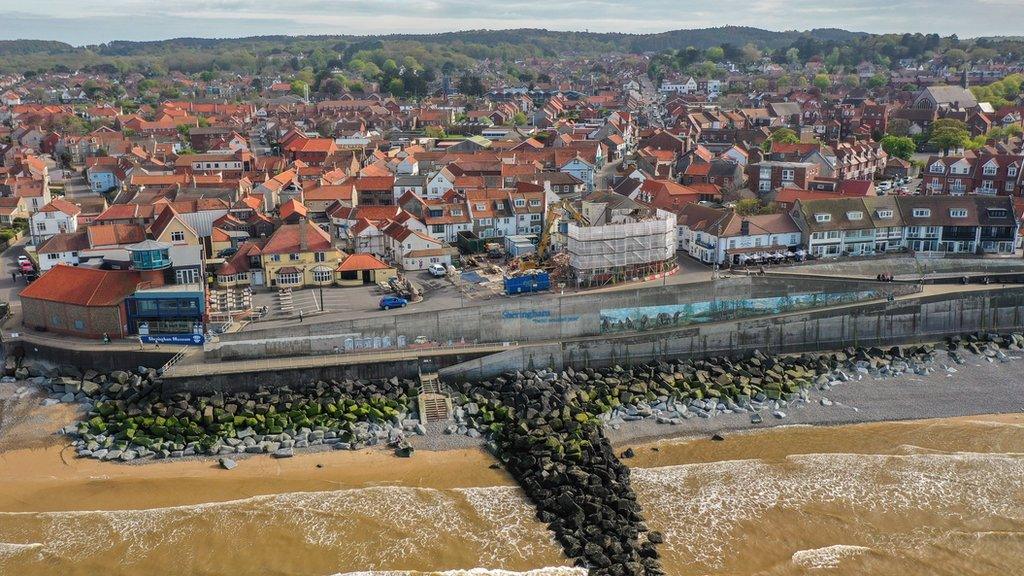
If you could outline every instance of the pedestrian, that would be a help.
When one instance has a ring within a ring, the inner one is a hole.
[[[300,308],[299,313],[299,320],[301,324],[303,321],[304,315],[303,317],[303,312]]]
[[[12,279],[12,283],[16,283],[17,279],[17,272],[12,271],[11,273]]]

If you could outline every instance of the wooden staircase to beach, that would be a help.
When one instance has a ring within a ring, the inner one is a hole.
[[[452,405],[450,397],[444,391],[435,371],[426,372],[421,371],[419,375],[420,381],[418,401],[420,420],[424,424],[432,422],[443,422],[449,420],[451,416]]]

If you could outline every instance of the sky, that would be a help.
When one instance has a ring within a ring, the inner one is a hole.
[[[1024,33],[1024,0],[971,0],[969,9],[952,9],[949,0],[670,0],[385,0],[113,0],[44,0],[33,3],[22,0],[0,0],[0,39],[41,39],[62,41],[77,45],[102,43],[114,40],[155,40],[179,37],[234,37],[262,35],[424,33],[473,29],[544,28],[555,30],[644,33],[727,25],[743,25],[775,30],[800,30],[828,27],[876,33],[905,32],[956,34],[963,38],[986,35],[1018,35]]]

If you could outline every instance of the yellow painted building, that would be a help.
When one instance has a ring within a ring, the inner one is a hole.
[[[334,247],[328,234],[311,221],[303,220],[296,224],[286,224],[277,229],[261,250],[261,262],[265,285],[272,288],[296,288],[335,285],[335,272],[346,256],[342,251]]]

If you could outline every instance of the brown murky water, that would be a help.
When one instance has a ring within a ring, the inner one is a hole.
[[[202,462],[133,467],[73,463],[50,471],[38,461],[57,457],[53,449],[0,459],[0,575],[56,574],[252,574],[323,575],[343,573],[433,572],[495,574],[501,571],[573,574],[563,556],[520,493],[478,453],[423,454],[392,468],[387,459],[339,454],[309,455],[285,463],[251,459],[229,474]],[[728,436],[725,441],[671,440],[637,448],[633,479],[651,527],[666,533],[662,553],[667,573],[677,575],[1024,574],[1024,417],[1013,416],[823,427],[792,427]]]

